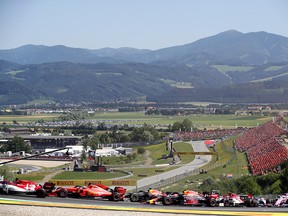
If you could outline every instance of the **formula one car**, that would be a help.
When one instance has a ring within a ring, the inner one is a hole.
[[[131,202],[148,202],[150,199],[152,205],[154,201],[155,202],[160,201],[160,197],[161,199],[163,195],[165,195],[162,191],[155,189],[149,188],[148,191],[142,191],[142,190],[135,193],[130,193],[126,195],[126,198],[129,198]]]
[[[288,207],[288,193],[287,193],[283,195],[280,195],[278,199],[276,201],[274,205],[274,206],[279,207]]]
[[[105,199],[108,199],[112,201],[119,201],[124,199],[125,198],[126,188],[120,187],[116,187],[113,189],[108,187],[108,186],[100,184],[90,184],[86,187],[87,186],[77,186],[69,188],[65,188],[68,192],[68,196],[71,197],[77,198],[84,197],[91,197],[95,198],[97,197]]]
[[[264,206],[266,206],[266,200],[263,198],[255,198],[250,194],[245,195],[241,194],[239,195],[240,199],[244,201],[244,206],[249,207],[258,207],[259,205]]]
[[[227,194],[222,196],[221,200],[219,202],[219,206],[229,207],[232,206],[244,206],[244,202],[240,197],[240,196],[234,193],[229,193]]]
[[[41,188],[42,188],[42,186],[31,181],[26,180],[22,180],[16,179],[16,181],[7,181],[9,180],[0,181],[0,191],[5,194],[14,194],[18,193],[29,194],[36,194],[36,191]]]
[[[168,192],[164,193],[160,196],[158,196],[147,201],[146,203],[150,204],[154,204],[161,203],[164,205],[181,205],[202,206],[208,206],[213,207],[217,205],[217,199],[219,195],[220,194],[212,193],[207,193],[201,194],[195,191],[190,190],[186,190],[182,192],[184,193],[173,192],[173,193]]]
[[[43,198],[47,196],[61,197],[64,198],[68,196],[68,192],[65,188],[59,187],[56,188],[54,183],[49,182],[45,182],[43,186],[44,187],[39,188],[36,192],[36,196],[40,198]]]
[[[217,190],[212,190],[212,192],[203,192],[203,196],[205,197],[204,205],[206,206],[213,207],[218,206],[220,201],[222,198]]]
[[[27,180],[21,180],[17,179],[14,181],[0,181],[0,191],[5,194],[18,194],[35,195],[40,198],[43,198],[47,196],[54,196],[65,197],[69,194],[68,193],[64,188],[55,188],[55,185],[52,183],[46,182],[43,187],[41,184],[37,184],[31,181]]]
[[[204,196],[199,194],[198,192],[190,190],[186,190],[181,193],[173,192],[175,193],[169,193],[164,197],[162,199],[162,204],[165,205],[185,205],[200,206],[204,205],[204,204],[206,200]]]

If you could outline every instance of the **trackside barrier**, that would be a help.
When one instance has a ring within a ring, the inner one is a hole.
[[[219,153],[215,152],[174,152],[174,154],[179,155],[216,155]]]
[[[137,184],[137,180],[130,180],[132,179],[126,180],[106,180],[100,179],[94,180],[96,179],[88,180],[59,180],[55,179],[57,180],[52,180],[48,181],[51,182],[57,185],[58,186],[74,186],[79,185],[86,186],[90,183],[95,184],[103,184],[109,186],[136,186]]]

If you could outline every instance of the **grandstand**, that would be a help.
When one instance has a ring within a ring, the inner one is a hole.
[[[192,132],[178,131],[173,134],[173,139],[174,141],[185,140],[196,140],[215,139],[221,139],[225,137],[226,137],[243,133],[249,130],[246,128],[239,127],[235,129],[225,129],[205,130],[200,130]],[[165,138],[168,139],[168,137]]]
[[[265,124],[250,129],[241,136],[235,140],[235,147],[240,151],[246,152],[252,174],[255,175],[262,175],[268,172],[273,171],[277,171],[277,167],[288,160],[288,151],[287,144],[284,139],[288,135],[283,126],[283,119],[280,117]]]

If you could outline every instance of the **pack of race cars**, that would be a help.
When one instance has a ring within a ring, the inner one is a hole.
[[[220,195],[219,191],[205,192],[201,193],[190,190],[186,190],[180,193],[178,192],[165,192],[151,188],[146,191],[141,191],[129,193],[126,193],[126,188],[122,187],[115,187],[114,189],[102,184],[90,184],[87,186],[58,187],[53,183],[47,182],[43,185],[32,182],[33,181],[15,179],[15,181],[0,181],[0,192],[3,194],[18,194],[35,195],[40,198],[43,198],[47,196],[51,196],[65,198],[65,197],[80,198],[97,198],[106,199],[112,201],[130,200],[132,202],[137,202],[154,205],[159,204],[166,206],[171,205],[207,206],[212,207],[220,206],[227,207],[235,206],[236,207],[288,207],[288,193],[281,195],[276,199],[265,199],[261,197],[254,197],[250,194],[239,194],[231,193]]]
[[[26,180],[22,180],[16,179],[16,181],[0,181],[0,191],[3,194],[20,194],[35,195],[39,198],[45,198],[46,196],[63,197],[61,198],[70,197],[78,198],[83,197],[97,197],[114,201],[119,201],[124,199],[126,191],[126,189],[122,187],[116,187],[113,189],[105,185],[99,184],[90,184],[87,186],[75,186],[66,188],[62,187],[58,187],[53,183],[49,182],[45,182],[43,186],[41,184],[37,184],[31,181]]]

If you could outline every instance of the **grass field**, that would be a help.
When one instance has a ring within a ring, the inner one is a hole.
[[[45,177],[46,176],[53,173],[53,171],[49,171],[45,172],[44,171],[40,171],[38,172],[33,172],[26,174],[17,174],[16,177],[20,179],[23,179],[32,181],[37,182],[41,182]]]
[[[12,124],[14,120],[18,122],[19,124],[23,124],[33,122],[35,122],[42,119],[45,121],[52,121],[53,119],[57,119],[59,116],[59,114],[43,114],[39,115],[12,115],[0,116],[0,124],[5,122],[7,124]]]
[[[254,127],[263,124],[272,119],[271,117],[257,116],[247,116],[225,115],[201,115],[199,114],[183,116],[168,116],[170,117],[160,115],[158,116],[148,116],[141,112],[109,112],[105,113],[98,113],[88,119],[101,120],[110,120],[118,124],[138,124],[159,125],[160,127],[164,127],[172,124],[177,121],[182,122],[186,118],[192,121],[193,125],[200,129],[206,128],[207,129],[226,128],[245,127]],[[35,122],[42,119],[45,121],[51,121],[58,118],[59,114],[40,114],[42,115],[20,116],[0,116],[0,123],[4,122],[11,125],[15,120],[20,124]]]
[[[186,118],[192,121],[192,122],[199,130],[204,128],[209,129],[223,128],[248,127],[253,127],[267,122],[268,121],[272,120],[272,117],[256,116],[247,116],[225,115],[212,115],[196,114],[184,116],[173,116],[151,115],[147,115],[143,112],[101,112],[94,115],[86,119],[100,120],[98,121],[104,120],[108,121],[110,119],[112,123],[123,124],[134,124],[138,125],[142,124],[155,125],[159,125],[159,127],[163,127],[171,125],[175,122],[182,122]],[[8,124],[12,124],[15,119],[19,124],[23,124],[31,122],[35,122],[42,119],[45,121],[51,121],[58,118],[60,114],[43,114],[39,115],[19,116],[0,116],[0,123],[4,122]]]
[[[90,119],[105,120],[117,120],[117,123],[122,124],[144,124],[144,123],[152,125],[168,125],[178,121],[182,122],[186,118],[192,121],[193,124],[198,128],[205,128],[209,129],[222,128],[226,128],[245,127],[252,127],[263,124],[272,119],[271,117],[255,116],[246,116],[224,115],[205,115],[199,114],[183,116],[160,116],[162,115],[156,116],[148,116],[141,112],[126,113],[122,113],[116,112],[118,113],[99,113]]]
[[[221,72],[225,73],[231,71],[247,72],[248,71],[252,69],[253,69],[253,67],[243,66],[237,66],[221,65],[215,65],[212,67],[216,68]]]

